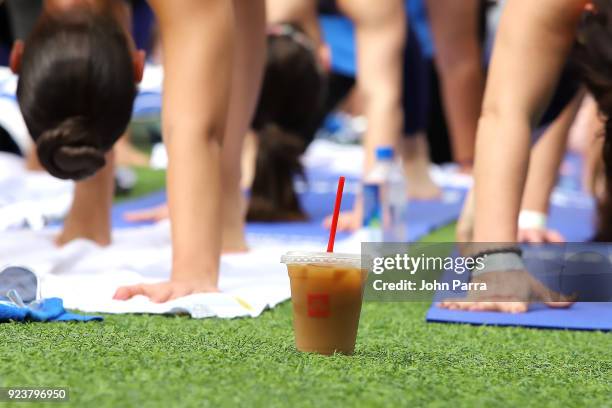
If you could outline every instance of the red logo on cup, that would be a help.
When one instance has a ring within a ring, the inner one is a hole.
[[[318,318],[325,318],[330,316],[329,294],[307,294],[308,310],[308,316]]]

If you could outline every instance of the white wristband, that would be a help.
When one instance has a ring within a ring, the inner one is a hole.
[[[547,225],[547,214],[542,212],[527,210],[522,210],[519,215],[518,224],[519,229],[523,230],[527,229],[532,230],[545,230]]]

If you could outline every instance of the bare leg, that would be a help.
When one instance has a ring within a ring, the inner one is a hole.
[[[531,151],[530,165],[522,201],[522,209],[547,213],[551,194],[555,185],[563,156],[566,149],[568,133],[577,111],[579,98],[567,107],[559,118],[551,125]],[[466,198],[462,212],[457,225],[457,241],[462,242],[472,241],[474,225],[474,193],[472,189]],[[562,237],[553,231],[542,231],[537,234],[533,231],[519,231],[518,240],[527,242],[552,241],[559,241]]]
[[[451,132],[451,138],[454,160],[465,168],[470,168],[474,158],[475,140],[484,89],[484,74],[482,66],[482,53],[478,38],[478,14],[480,1],[476,0],[428,0],[428,10],[432,26],[436,49],[436,55],[435,60],[437,69],[441,77],[444,104]]]
[[[603,118],[601,117],[596,103],[592,96],[588,95],[584,99],[574,124],[570,133],[570,148],[581,153],[585,159],[584,164],[582,180],[583,185],[586,191],[594,195],[600,199],[603,199],[605,192],[605,182],[602,151],[604,140],[601,136],[604,132],[604,125]]]
[[[499,247],[500,243],[514,243],[517,236],[517,222],[527,176],[530,148],[531,125],[538,120],[540,111],[551,97],[575,38],[575,28],[578,24],[580,13],[569,9],[571,0],[540,0],[547,5],[538,10],[546,10],[537,16],[530,2],[508,2],[501,21],[496,44],[496,50],[489,73],[487,91],[479,124],[475,171],[475,218],[474,238],[476,242],[487,243],[488,249]],[[453,309],[504,311],[517,312],[526,310],[526,303],[480,302],[459,302],[453,301],[442,306]],[[532,283],[522,288],[523,292],[511,299],[506,297],[502,300],[564,300],[563,298],[539,291]],[[513,276],[522,278],[525,271],[516,271]],[[510,271],[504,271],[501,275],[510,276]],[[483,279],[494,272],[478,277]],[[527,281],[510,279],[518,283]]]
[[[599,200],[604,200],[606,195],[606,185],[605,166],[602,153],[603,151],[605,138],[599,137],[593,141],[592,145],[587,152],[585,167],[585,173],[586,173],[584,181],[587,191]]]
[[[130,134],[129,130],[118,141],[115,146],[115,160],[117,165],[145,167],[149,165],[149,160],[148,156],[134,147],[130,141]]]
[[[89,179],[76,183],[74,200],[70,211],[65,221],[63,230],[56,240],[57,245],[64,245],[75,239],[88,239],[104,246],[111,244],[111,210],[113,201],[114,185],[114,155],[111,151],[107,156],[107,164],[103,169]]]
[[[318,13],[316,5],[316,1],[310,0],[266,0],[267,14],[267,19],[268,23],[275,24],[290,23],[299,25],[318,47],[323,43],[322,36],[318,20]]]
[[[366,173],[373,164],[375,148],[381,145],[396,146],[401,134],[402,121],[401,102],[401,83],[403,64],[402,60],[406,34],[406,23],[403,2],[395,0],[385,0],[375,4],[367,0],[343,0],[339,2],[343,11],[355,22],[356,28],[358,79],[357,77],[357,88],[364,105],[364,113],[368,121],[368,129],[364,138],[366,154]]]
[[[547,214],[551,194],[556,182],[559,169],[566,149],[569,130],[577,112],[581,96],[578,96],[550,126],[538,142],[532,149],[530,155],[531,159],[522,200],[522,208]],[[493,291],[491,298],[486,301],[477,300],[478,291],[472,293],[467,297],[473,296],[472,301],[449,301],[441,303],[443,307],[454,309],[478,311],[489,310],[511,313],[521,313],[527,311],[529,302],[524,299],[528,297],[519,291],[515,293],[518,297],[513,303],[506,300],[495,301]],[[457,240],[463,242],[470,241],[472,237],[474,214],[473,192],[469,192],[457,229]],[[564,239],[556,231],[526,230],[519,230],[517,239],[521,241],[534,242],[559,242]],[[518,273],[514,275],[507,275],[504,285],[514,285],[514,279],[518,281],[523,280],[533,282],[524,292],[533,291],[546,294],[541,300],[555,299],[568,300],[556,296],[538,284],[524,271],[521,277]],[[480,279],[490,285],[499,277],[494,273],[482,275]],[[548,303],[552,307],[568,307],[572,302]]]
[[[265,2],[261,0],[234,0],[237,32],[229,113],[222,155],[222,185],[223,215],[222,232],[223,242],[222,247],[223,251],[242,251],[247,249],[244,232],[246,203],[240,187],[241,175],[240,161],[243,145],[243,140],[249,129],[256,105],[260,88],[265,60]]]
[[[456,233],[456,238],[457,242],[462,243],[467,243],[472,242],[473,238],[474,222],[474,192],[471,188],[467,195],[463,205],[462,211],[459,218],[457,222]]]
[[[406,36],[406,16],[403,1],[397,0],[386,0],[375,2],[368,0],[340,0],[339,4],[343,12],[354,21],[356,28],[358,79],[357,77],[357,92],[364,105],[364,113],[368,122],[368,128],[364,138],[365,160],[364,175],[368,172],[374,164],[376,147],[385,145],[397,147],[402,131],[402,115],[401,86],[403,63],[403,54]],[[363,204],[359,197],[352,212],[342,214],[338,226],[338,230],[356,230],[361,224]],[[327,227],[330,223],[330,216],[324,222]]]
[[[532,149],[530,162],[521,209],[539,212],[544,214],[548,213],[550,197],[557,181],[560,167],[567,148],[568,134],[577,112],[582,95],[575,97],[575,99],[549,127],[541,138]],[[531,242],[550,241],[555,241],[563,240],[561,236],[553,231],[542,231],[526,230],[519,232],[518,240]]]
[[[241,189],[249,189],[252,185],[255,175],[255,169],[258,150],[258,143],[257,136],[253,131],[249,131],[245,136],[241,158],[241,167],[242,171],[241,184]]]
[[[107,165],[93,176],[85,180],[76,183],[73,201],[69,212],[65,220],[63,229],[56,239],[56,244],[62,246],[76,239],[87,239],[95,242],[100,245],[105,246],[111,244],[111,212],[114,194],[115,153],[111,152],[106,155]],[[34,146],[28,153],[26,160],[26,165],[29,171],[45,171],[40,164]]]

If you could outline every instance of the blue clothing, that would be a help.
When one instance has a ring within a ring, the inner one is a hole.
[[[430,62],[433,55],[433,44],[427,20],[427,14],[423,0],[405,0],[406,9],[410,19],[404,59],[403,94],[402,98],[404,118],[404,135],[414,135],[426,129],[429,120],[430,80]],[[325,42],[329,45],[331,52],[331,61],[332,71],[345,77],[354,78],[356,74],[356,53],[355,30],[353,23],[347,18],[338,14],[325,14],[319,17]]]
[[[418,34],[410,27],[404,55],[404,71],[402,88],[403,124],[404,136],[409,137],[416,136],[418,132],[423,132],[428,128],[430,108],[430,93],[432,66],[431,59],[425,56],[423,49],[422,44],[418,39]]]
[[[356,54],[355,31],[353,23],[348,18],[338,15],[323,15],[319,17],[325,43],[329,46],[331,53],[331,67],[333,72],[352,77],[356,76]]]
[[[435,53],[435,47],[431,31],[427,9],[425,4],[425,0],[406,0],[406,6],[409,18],[409,23],[416,34],[420,44],[423,54],[428,58],[432,59]]]
[[[356,72],[356,55],[355,32],[353,23],[347,18],[339,14],[337,15],[320,15],[320,21],[325,41],[330,48],[332,57],[332,67],[333,71],[347,76],[355,76]],[[423,0],[405,0],[405,4],[409,19],[410,31],[414,33],[419,43],[420,49],[424,57],[431,59],[434,54],[434,46],[428,20],[427,11]]]
[[[15,321],[23,322],[25,321],[46,322],[69,321],[100,321],[104,318],[97,316],[87,316],[70,313],[64,309],[62,300],[58,298],[50,298],[42,301],[35,307],[31,306],[22,308],[7,302],[0,302],[0,323],[4,322]]]

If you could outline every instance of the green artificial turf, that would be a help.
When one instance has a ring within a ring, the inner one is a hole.
[[[71,405],[103,407],[156,406],[404,406],[587,406],[591,407],[610,406],[612,391],[612,334],[538,330],[424,323],[427,304],[417,303],[364,304],[356,355],[328,357],[298,353],[293,344],[290,303],[286,303],[256,319],[217,320],[195,320],[178,317],[146,316],[107,316],[103,323],[3,324],[0,330],[0,386],[64,386],[69,388]]]
[[[290,301],[254,319],[196,320],[180,317],[122,315],[106,317],[103,323],[9,323],[0,325],[0,387],[69,387],[70,403],[52,406],[133,407],[200,406],[297,406],[320,407],[369,406],[460,406],[551,406],[612,406],[612,334],[593,332],[553,331],[426,323],[424,319],[428,303],[366,303],[363,310],[356,354],[350,357],[337,355],[330,357],[299,353],[294,349]],[[453,241],[454,227],[448,226],[426,238],[429,243]],[[164,174],[146,171],[141,178],[157,189]]]
[[[151,193],[159,191],[165,188],[166,180],[166,172],[163,170],[156,170],[148,168],[134,168],[137,178],[137,183],[133,190],[129,194],[116,197],[115,202],[120,202],[141,197]]]

